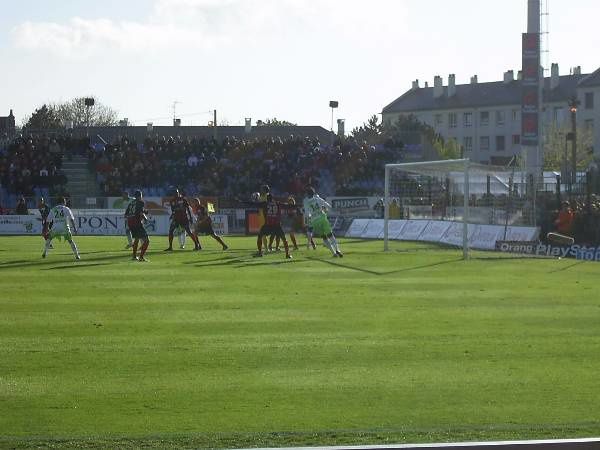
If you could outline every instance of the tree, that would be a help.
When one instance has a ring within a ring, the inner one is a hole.
[[[56,130],[63,129],[69,122],[74,127],[97,126],[113,126],[118,125],[117,112],[111,108],[95,101],[93,106],[86,106],[86,99],[82,97],[65,102],[56,104],[45,104],[36,110],[26,122],[23,127],[32,130]]]
[[[72,123],[73,127],[100,126],[114,126],[118,124],[117,112],[111,108],[95,100],[93,106],[86,106],[86,97],[78,97],[66,102],[59,104],[55,106],[57,111],[58,116],[63,123]]]
[[[373,115],[366,123],[359,127],[356,127],[352,130],[351,135],[356,141],[361,142],[366,141],[370,145],[381,143],[382,133],[382,124],[380,124],[377,115]]]
[[[437,152],[441,160],[457,159],[461,158],[461,148],[456,139],[452,138],[445,140],[438,136],[433,143],[433,147]]]
[[[280,126],[297,126],[297,124],[289,122],[284,120],[280,120],[276,118],[271,118],[273,119],[266,119],[265,121],[259,120],[257,120],[256,125],[257,126],[273,126],[271,127]]]
[[[559,171],[566,169],[565,162],[570,168],[571,160],[572,142],[566,140],[567,135],[571,132],[571,128],[568,124],[559,125],[555,122],[546,127],[544,134],[544,170]],[[591,129],[586,129],[582,127],[577,127],[577,157],[576,164],[578,170],[586,170],[593,158],[593,152],[591,151],[593,144],[593,134]]]
[[[31,130],[53,130],[61,128],[63,126],[55,106],[44,104],[33,112],[30,117],[24,125],[24,128]]]

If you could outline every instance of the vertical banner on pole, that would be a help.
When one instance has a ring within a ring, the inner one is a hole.
[[[522,120],[521,145],[535,147],[539,144],[539,112],[540,94],[540,37],[539,33],[524,33],[522,36]]]

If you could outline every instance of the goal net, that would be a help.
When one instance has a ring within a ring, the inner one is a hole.
[[[530,242],[537,238],[535,223],[536,210],[534,189],[529,189],[526,173],[509,168],[474,163],[467,159],[395,164],[385,165],[385,186],[383,236],[385,250],[389,250],[390,240],[431,242],[462,249],[463,257],[468,259],[471,249],[494,250],[498,241],[515,241]]]

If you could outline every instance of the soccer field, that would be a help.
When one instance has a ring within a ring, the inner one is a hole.
[[[290,262],[280,253],[254,259],[255,238],[227,238],[231,249],[223,253],[214,241],[203,238],[204,250],[164,252],[166,237],[153,237],[147,263],[132,262],[123,237],[75,237],[83,258],[76,263],[67,244],[59,243],[44,261],[41,257],[42,241],[40,237],[1,237],[0,248],[0,447],[223,447],[422,442],[600,436],[600,264],[570,260],[509,258],[493,254],[463,262],[460,251],[409,243],[392,243],[392,252],[382,253],[382,243],[342,239],[343,259],[333,259],[324,248],[297,251]]]

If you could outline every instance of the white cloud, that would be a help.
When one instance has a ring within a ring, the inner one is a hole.
[[[21,49],[49,51],[67,57],[85,57],[102,50],[133,52],[182,48],[207,49],[240,44],[276,43],[280,38],[299,40],[310,38],[322,39],[333,34],[346,39],[364,39],[364,33],[371,33],[376,37],[386,32],[394,33],[402,16],[402,2],[395,0],[289,0],[155,0],[150,16],[140,21],[121,21],[114,19],[87,19],[75,16],[63,23],[49,22],[25,22],[12,29],[13,42]]]

